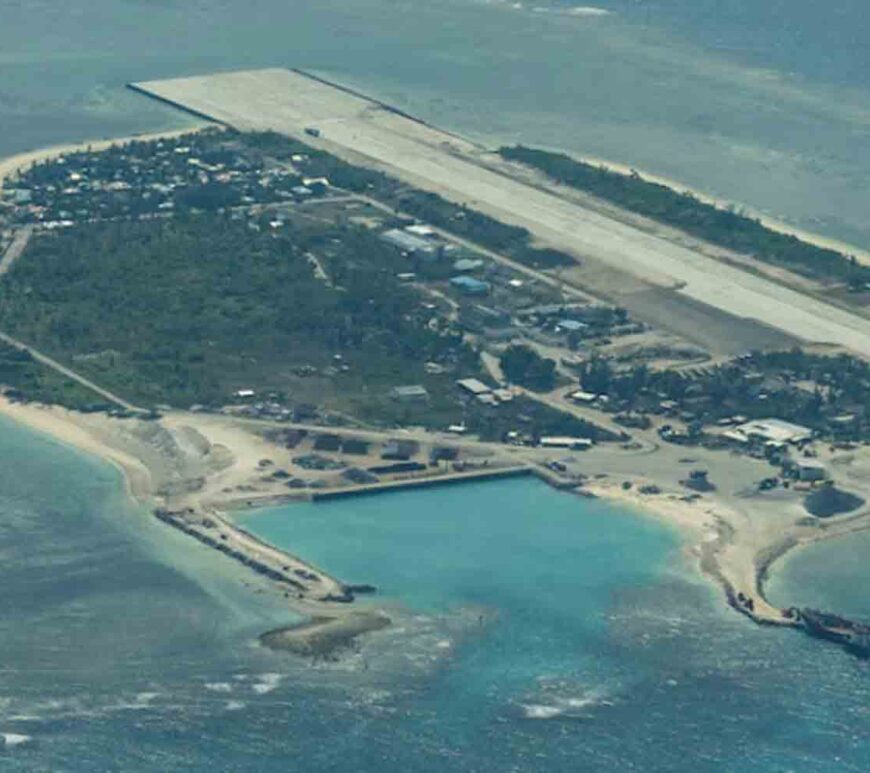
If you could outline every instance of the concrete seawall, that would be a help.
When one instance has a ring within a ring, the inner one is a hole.
[[[535,471],[527,465],[520,465],[504,468],[475,470],[468,472],[460,472],[430,477],[415,478],[354,486],[311,492],[310,497],[313,501],[323,501],[335,499],[407,490],[426,487],[450,485],[467,482],[489,480],[530,475]]]

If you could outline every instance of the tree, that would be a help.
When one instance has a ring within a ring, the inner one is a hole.
[[[500,359],[501,368],[510,381],[537,391],[551,391],[555,386],[555,361],[543,358],[535,351],[526,345],[512,345],[505,350]]]

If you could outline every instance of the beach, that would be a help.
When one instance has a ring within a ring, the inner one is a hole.
[[[259,423],[228,415],[167,410],[159,420],[121,419],[1,399],[0,413],[72,447],[105,460],[121,471],[130,497],[157,513],[162,521],[245,564],[278,588],[293,608],[315,617],[333,630],[356,636],[361,623],[376,625],[371,617],[356,618],[354,625],[338,626],[326,622],[346,617],[353,594],[345,584],[305,559],[264,543],[235,523],[232,512],[322,495],[288,490],[284,470],[294,469],[293,454],[273,437],[285,427],[316,433],[320,427]],[[703,572],[721,587],[729,604],[760,623],[795,625],[794,614],[766,602],[763,585],[775,562],[793,547],[870,528],[870,513],[865,509],[848,517],[821,522],[807,517],[799,496],[772,498],[746,492],[767,473],[766,461],[692,448],[692,464],[703,464],[722,485],[696,498],[687,498],[682,478],[686,473],[685,449],[659,444],[653,432],[641,437],[640,450],[602,446],[566,462],[566,477],[555,476],[546,466],[554,454],[546,449],[519,448],[413,430],[406,437],[425,444],[448,443],[470,454],[472,472],[447,475],[430,471],[390,481],[369,490],[400,488],[533,471],[555,486],[603,498],[655,516],[679,530],[688,552]],[[31,163],[80,149],[105,147],[132,139],[125,138],[32,151],[0,162],[0,180]],[[870,500],[870,457],[863,453],[829,460],[850,471],[852,487]],[[323,497],[354,495],[368,491],[365,486],[323,479]],[[388,439],[390,432],[342,428],[329,431],[379,442]],[[313,628],[292,629],[270,641],[307,640]],[[188,130],[137,136],[137,140],[180,135]],[[363,462],[374,465],[379,457],[373,452]]]
[[[9,186],[9,179],[13,178],[19,172],[34,164],[41,163],[68,154],[86,151],[97,151],[106,149],[115,145],[120,145],[135,141],[145,142],[182,136],[199,130],[209,124],[203,121],[196,125],[190,126],[183,129],[177,129],[155,132],[144,132],[126,136],[108,139],[106,138],[63,144],[27,151],[0,159],[0,190]]]
[[[741,203],[714,196],[698,188],[677,180],[638,168],[601,158],[582,154],[568,154],[573,158],[584,163],[600,167],[624,175],[638,174],[645,180],[659,184],[676,191],[689,194],[700,201],[724,209],[733,208],[745,215],[754,218],[767,228],[787,235],[791,235],[807,243],[854,256],[861,264],[870,265],[870,251],[851,243],[804,229],[777,219]],[[556,148],[551,148],[551,152],[562,152]]]
[[[363,631],[383,626],[383,617],[355,616],[353,625],[337,626],[334,621],[358,614],[346,602],[351,598],[344,584],[305,560],[266,544],[236,526],[223,510],[224,505],[239,506],[240,489],[252,489],[251,484],[261,478],[258,462],[269,449],[262,439],[221,422],[169,419],[166,428],[136,419],[116,419],[96,414],[81,414],[58,407],[19,403],[0,396],[0,413],[33,431],[112,465],[121,473],[127,494],[138,504],[156,512],[173,512],[183,515],[180,525],[192,535],[213,534],[210,546],[216,547],[249,565],[253,580],[259,574],[267,586],[283,596],[291,612],[316,618],[315,622],[298,632],[293,626],[280,639],[280,646],[291,650],[296,637],[305,642],[323,625],[331,632],[320,649],[321,654],[354,638]],[[274,501],[274,491],[259,492],[263,505]],[[207,523],[206,530],[192,528]],[[257,493],[245,490],[247,497]],[[232,443],[231,451],[224,443]]]
[[[292,499],[279,482],[263,478],[263,459],[279,457],[280,450],[262,434],[262,428],[228,416],[172,412],[157,422],[81,414],[60,408],[16,403],[0,399],[0,413],[28,427],[109,463],[123,472],[129,495],[158,513],[163,520],[244,563],[287,599],[288,608],[317,620],[302,628],[294,626],[268,638],[267,643],[300,652],[311,650],[311,636],[330,651],[345,633],[349,638],[383,626],[388,616],[365,603],[371,614],[359,615],[346,585],[306,559],[266,544],[233,521],[232,510],[271,506]],[[676,457],[684,450],[663,448],[641,453],[599,448],[565,461],[585,479],[577,491],[646,514],[677,530],[689,561],[720,587],[727,603],[759,623],[795,626],[793,615],[767,602],[763,585],[779,559],[794,547],[870,528],[870,514],[866,511],[825,522],[807,518],[796,499],[747,497],[729,491],[731,484],[764,469],[755,461],[693,448],[693,464],[708,464],[716,480],[728,481],[729,485],[691,501],[676,483],[687,465]],[[513,463],[541,464],[553,454],[542,449],[510,449]],[[653,485],[657,493],[641,493]],[[314,633],[323,625],[323,637]]]

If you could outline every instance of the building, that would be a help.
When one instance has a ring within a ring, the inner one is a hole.
[[[381,451],[381,458],[387,460],[405,461],[416,455],[419,450],[419,445],[416,441],[401,439],[391,439],[384,444]]]
[[[593,441],[588,438],[580,438],[565,436],[555,436],[551,437],[542,437],[540,441],[541,446],[547,448],[562,448],[574,450],[584,450],[589,448],[593,445]]]
[[[429,394],[425,387],[421,385],[408,385],[406,386],[397,386],[391,389],[390,396],[395,400],[403,402],[424,401],[429,398]]]
[[[568,333],[577,333],[582,331],[588,329],[588,325],[582,322],[572,319],[563,319],[557,323],[556,328],[559,332]]]
[[[460,379],[455,383],[463,390],[475,397],[492,392],[491,388],[479,380],[474,378]]]
[[[508,388],[499,388],[493,390],[492,394],[500,403],[509,402],[514,399],[514,393]]]
[[[467,295],[484,295],[488,294],[491,288],[489,283],[466,275],[459,275],[450,279],[450,285]]]
[[[765,443],[784,444],[798,444],[812,439],[812,430],[808,428],[775,418],[768,418],[746,422],[723,434],[727,437],[742,442],[761,441]]]
[[[403,251],[416,256],[432,258],[436,257],[439,249],[439,245],[428,239],[400,229],[391,229],[384,232],[379,236],[382,240]]]
[[[473,272],[481,269],[485,265],[483,260],[466,258],[462,258],[453,263],[453,269],[458,272],[463,273]]]
[[[808,458],[802,458],[793,462],[793,468],[797,475],[798,480],[809,482],[822,481],[827,479],[827,471],[825,465],[816,459]]]

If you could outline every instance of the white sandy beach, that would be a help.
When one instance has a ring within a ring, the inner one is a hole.
[[[95,151],[103,150],[116,145],[121,145],[134,141],[149,141],[177,137],[197,131],[209,125],[205,121],[199,124],[182,129],[137,134],[113,139],[102,139],[64,144],[27,151],[0,159],[0,189],[2,189],[9,178],[35,164],[70,153],[81,152],[89,149]]]
[[[0,401],[1,414],[76,449],[107,461],[123,472],[131,497],[152,507],[187,508],[211,518],[231,546],[268,565],[315,573],[322,579],[289,601],[297,611],[330,618],[346,614],[349,607],[317,601],[328,594],[341,595],[343,584],[303,559],[264,544],[233,525],[221,512],[226,505],[238,506],[240,494],[252,505],[272,503],[282,492],[281,483],[264,482],[262,459],[279,456],[282,450],[230,416],[174,413],[157,422],[74,413],[61,408],[14,403],[3,397]],[[633,455],[617,448],[599,448],[578,459],[579,470],[600,471],[586,480],[582,490],[659,519],[678,530],[693,561],[732,596],[743,595],[754,600],[754,618],[769,623],[789,623],[780,610],[764,601],[761,584],[773,561],[791,546],[870,528],[870,517],[860,516],[821,526],[808,523],[796,501],[758,500],[742,504],[729,494],[709,494],[694,502],[686,502],[672,482],[681,472],[673,448]],[[725,480],[745,475],[747,461],[721,453],[716,459],[715,477]],[[521,453],[532,464],[552,455],[537,448]],[[661,488],[660,494],[640,494],[641,484],[655,484]],[[642,477],[626,472],[642,462],[646,469]]]

